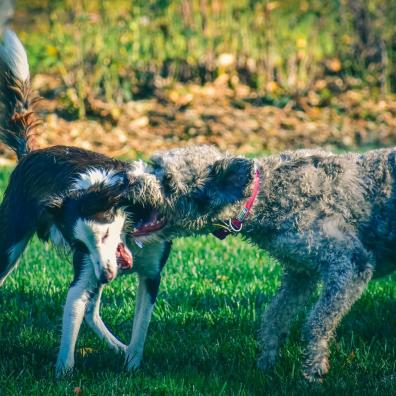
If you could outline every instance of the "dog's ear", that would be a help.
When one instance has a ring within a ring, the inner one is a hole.
[[[250,195],[251,191],[250,187],[252,183],[254,175],[254,161],[240,157],[229,157],[218,160],[212,165],[208,169],[207,179],[204,183],[199,195],[205,201],[210,201],[205,204],[216,208],[220,208],[225,205],[232,204]]]
[[[109,210],[113,208],[117,208],[125,204],[127,200],[125,187],[122,182],[109,186],[97,185],[86,191],[78,198],[79,214],[83,217],[90,217],[97,213]]]

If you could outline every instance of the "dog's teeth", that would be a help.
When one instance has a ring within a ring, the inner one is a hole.
[[[136,239],[134,239],[135,244],[141,249],[143,248],[143,244],[140,240]]]

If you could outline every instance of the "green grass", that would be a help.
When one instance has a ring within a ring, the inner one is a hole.
[[[396,394],[396,380],[386,381],[396,370],[396,316],[395,283],[389,278],[371,283],[370,287],[338,329],[331,356],[332,370],[322,386],[310,386],[303,382],[300,373],[302,350],[298,325],[294,326],[290,340],[283,349],[278,364],[273,372],[265,374],[256,369],[255,362],[257,351],[256,337],[260,314],[276,291],[281,273],[280,265],[264,253],[238,239],[231,238],[225,242],[220,242],[211,237],[177,240],[165,271],[158,301],[148,335],[142,368],[132,376],[122,370],[123,358],[111,352],[84,324],[81,330],[77,346],[75,375],[71,378],[55,381],[53,368],[60,339],[60,318],[72,272],[69,262],[58,257],[53,249],[33,240],[30,244],[18,268],[7,280],[0,292],[0,392],[1,396],[23,394],[73,395],[75,387],[81,387],[83,395],[190,395],[339,394]],[[106,323],[125,342],[129,341],[137,281],[133,275],[116,280],[106,287],[103,299],[102,313]],[[0,176],[0,188],[4,188],[9,171],[1,171]]]

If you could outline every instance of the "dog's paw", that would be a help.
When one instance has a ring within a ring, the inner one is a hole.
[[[74,362],[72,362],[62,361],[58,360],[55,367],[55,375],[57,379],[61,379],[62,378],[71,376],[73,372]]]
[[[259,356],[257,360],[257,367],[262,370],[267,371],[271,370],[275,366],[277,358],[277,350],[269,350],[267,351],[263,351]]]
[[[303,375],[305,379],[312,383],[322,383],[325,376],[328,373],[329,369],[329,362],[327,358],[323,358],[321,359],[316,361],[312,363],[306,364],[304,369],[303,370]]]
[[[140,366],[142,359],[142,353],[127,349],[126,353],[125,364],[126,370],[130,372],[136,371]]]

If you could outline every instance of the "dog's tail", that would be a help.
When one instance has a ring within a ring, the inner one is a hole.
[[[14,151],[19,159],[33,150],[33,130],[37,123],[33,110],[33,106],[38,99],[31,94],[29,67],[27,57],[25,50],[15,33],[6,28],[3,38],[3,43],[0,43],[0,140]]]

